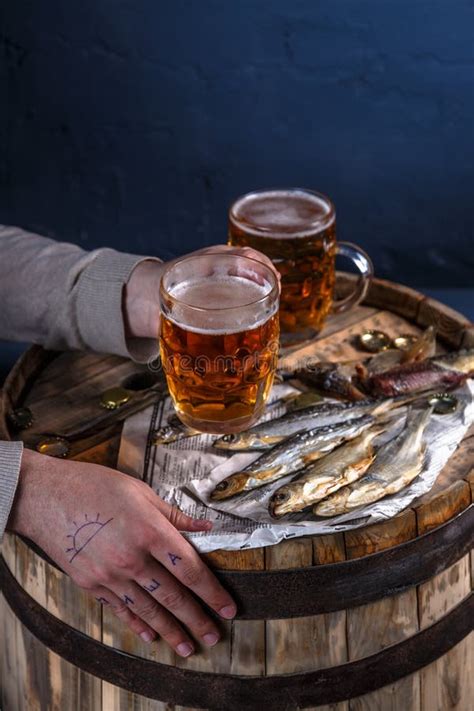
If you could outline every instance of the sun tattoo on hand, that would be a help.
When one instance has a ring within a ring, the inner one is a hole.
[[[66,537],[71,539],[72,546],[66,549],[66,553],[73,553],[69,561],[71,564],[74,559],[107,524],[111,522],[114,518],[111,518],[104,522],[100,521],[99,513],[97,513],[96,519],[90,520],[86,513],[84,523],[78,525],[74,520],[73,523],[76,529],[74,534],[70,534]]]

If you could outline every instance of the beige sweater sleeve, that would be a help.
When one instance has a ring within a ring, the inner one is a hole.
[[[106,249],[87,252],[75,245],[57,242],[19,229],[0,225],[0,339],[28,341],[40,344],[49,349],[85,349],[131,357],[142,362],[156,354],[157,344],[151,339],[127,340],[125,332],[122,305],[124,287],[137,264],[147,258]],[[0,442],[0,539],[5,528],[18,480],[22,451],[20,443]]]

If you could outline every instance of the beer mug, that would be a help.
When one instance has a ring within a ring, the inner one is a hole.
[[[253,258],[220,252],[210,252],[181,259],[168,267],[162,277],[160,289],[161,313],[160,338],[160,354],[169,389],[178,417],[187,425],[202,432],[223,433],[237,432],[250,426],[261,416],[272,384],[278,358],[279,324],[278,316],[279,296],[278,280],[271,268]]]
[[[335,210],[333,203],[325,196],[309,189],[288,189],[256,191],[238,198],[229,209],[229,245],[253,247],[270,257],[281,274],[280,321],[282,344],[287,345],[312,338],[320,332],[328,313],[341,312],[359,303],[365,296],[373,271],[371,260],[361,248],[348,242],[336,242]],[[335,258],[337,254],[347,257],[353,261],[361,274],[354,291],[342,300],[333,303],[333,293],[335,282]]]

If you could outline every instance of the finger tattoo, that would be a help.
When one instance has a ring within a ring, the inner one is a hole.
[[[143,586],[145,590],[151,593],[158,589],[161,585],[156,579],[152,579],[151,584]]]
[[[170,559],[173,566],[176,566],[177,562],[175,561],[179,560],[183,560],[182,559],[181,557],[177,555],[172,553],[168,553],[168,555]]]

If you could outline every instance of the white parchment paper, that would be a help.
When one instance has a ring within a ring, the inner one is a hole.
[[[169,397],[145,410],[128,418],[123,429],[118,465],[121,470],[143,478],[164,499],[190,515],[214,521],[213,530],[209,533],[185,533],[197,549],[205,553],[217,549],[236,550],[276,544],[283,539],[312,534],[325,534],[353,529],[392,517],[408,506],[413,500],[431,489],[438,475],[474,420],[474,384],[472,380],[454,392],[460,401],[457,410],[448,416],[433,415],[425,433],[427,456],[424,470],[412,484],[397,494],[347,514],[331,518],[317,518],[310,512],[296,514],[274,524],[268,513],[268,501],[274,490],[291,479],[293,475],[244,495],[225,501],[209,503],[209,494],[218,482],[230,474],[240,470],[257,457],[260,453],[226,453],[212,447],[215,435],[198,435],[166,445],[154,446],[153,434],[166,423],[174,411]],[[273,388],[265,419],[277,417],[285,412],[284,397],[296,391],[290,385],[278,385]],[[394,436],[403,424],[401,419],[385,437]]]

